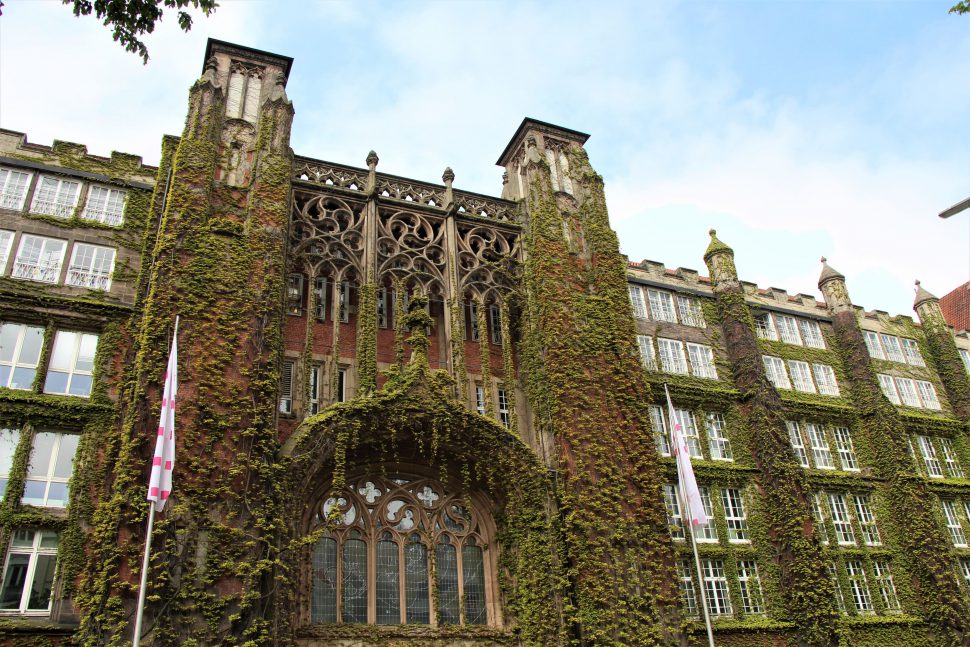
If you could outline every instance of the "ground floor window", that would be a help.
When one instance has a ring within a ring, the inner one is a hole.
[[[55,569],[58,541],[58,532],[48,530],[20,529],[13,532],[4,567],[2,585],[0,585],[0,612],[38,613],[43,614],[49,612]]]

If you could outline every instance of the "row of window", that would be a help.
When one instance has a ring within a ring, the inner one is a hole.
[[[829,531],[829,523],[834,530],[834,539],[839,546],[856,546],[860,544],[868,546],[882,546],[882,540],[878,527],[871,497],[869,493],[818,492],[813,494],[814,512],[817,533],[822,544],[827,546],[830,542]],[[856,536],[854,523],[858,525],[860,537]]]
[[[81,219],[119,227],[123,222],[127,192],[123,190],[94,184],[85,186],[78,180],[39,174],[35,182],[33,172],[9,168],[0,168],[0,207],[18,211],[23,209],[27,197],[33,191],[29,209],[31,214],[48,215],[67,220],[73,215],[87,187],[84,209],[78,214]]]
[[[97,334],[57,330],[54,337],[52,351],[47,367],[43,393],[86,397],[90,395],[93,381],[94,363],[98,339]],[[31,391],[39,370],[44,369],[39,365],[45,337],[45,328],[15,323],[1,323],[0,328],[0,387]]]
[[[933,437],[916,435],[916,445],[919,449],[919,458],[917,458],[912,439],[909,440],[910,448],[918,472],[932,478],[964,478],[965,474],[951,440],[944,437]],[[942,463],[939,456],[942,456]]]
[[[780,340],[786,343],[824,349],[825,344],[821,329],[817,321],[773,312],[766,312],[754,316],[755,332],[759,338],[774,341]]]
[[[939,401],[933,384],[927,381],[889,375],[879,373],[877,377],[883,394],[894,404],[933,410],[941,410],[941,405]]]
[[[848,558],[840,562],[848,588],[849,599],[852,603],[852,613],[868,615],[877,613],[877,608],[872,595],[869,582],[872,581],[879,596],[878,603],[882,612],[898,614],[901,610],[892,575],[889,560],[884,558],[873,558],[870,563],[870,567],[866,568],[867,560],[856,558]],[[843,582],[838,578],[839,564],[833,561],[828,564],[829,575],[834,584],[836,605],[842,614],[849,614]]]
[[[727,461],[734,461],[730,442],[727,436],[724,417],[720,412],[699,413],[704,422],[707,453],[705,454],[695,411],[679,408],[674,408],[675,423],[679,423],[684,433],[689,454],[694,459],[705,459]],[[671,456],[671,445],[669,421],[669,413],[666,408],[656,405],[651,405],[650,414],[657,450],[663,456]]]
[[[511,424],[511,415],[509,403],[511,395],[504,387],[504,385],[499,385],[497,389],[497,410],[499,422],[506,428],[510,428]],[[478,414],[484,416],[486,415],[485,400],[485,392],[482,384],[478,383],[475,387],[475,394],[476,410]]]
[[[708,524],[693,529],[694,539],[697,543],[716,543],[720,542],[715,516],[723,513],[727,534],[726,540],[730,543],[750,543],[750,535],[742,491],[738,488],[730,487],[720,489],[721,508],[716,512],[711,500],[710,487],[698,486],[705,513],[709,520]],[[682,507],[681,491],[678,485],[666,484],[663,487],[664,499],[671,538],[677,541],[682,541],[686,538],[681,511]]]
[[[795,421],[785,421],[788,430],[790,442],[800,465],[805,468],[813,467],[817,469],[828,470],[842,469],[842,471],[855,472],[860,471],[851,434],[848,428],[844,426],[825,427],[815,422]],[[835,441],[837,459],[831,450],[830,437]]]
[[[732,602],[731,589],[726,565],[732,564],[722,559],[701,559],[704,591],[708,613],[712,617],[722,617],[731,616],[737,613]],[[735,572],[730,576],[737,588],[737,594],[741,607],[740,611],[747,615],[759,615],[764,613],[764,606],[760,580],[755,560],[747,558],[735,561]],[[688,617],[697,618],[700,613],[700,593],[695,586],[696,569],[693,561],[685,559],[679,562],[680,587],[685,611]]]
[[[634,316],[638,319],[648,319],[673,323],[677,323],[700,328],[706,327],[706,323],[700,303],[697,298],[681,295],[675,295],[666,291],[633,284],[629,284],[628,288],[630,301]],[[645,301],[644,290],[647,296]]]
[[[74,243],[66,273],[62,278],[62,267],[68,244],[65,240],[44,237],[26,233],[21,236],[11,273],[13,278],[49,283],[63,283],[70,286],[109,291],[115,260],[115,248],[78,242]],[[0,275],[4,272],[9,258],[16,232],[0,229]]]
[[[68,484],[73,472],[73,464],[79,440],[79,435],[45,431],[34,434],[23,493],[16,493],[21,495],[21,503],[41,507],[51,507],[62,508],[67,506],[69,492]],[[14,454],[21,439],[20,430],[15,428],[0,428],[0,498],[5,496],[10,471],[12,467]]]
[[[941,505],[944,519],[951,539],[954,546],[960,548],[966,548],[970,547],[967,542],[967,536],[970,531],[970,500],[961,501],[950,499],[941,499]]]
[[[925,368],[925,362],[920,353],[918,344],[915,340],[907,338],[901,338],[883,333],[877,333],[873,331],[863,330],[864,339],[870,356],[877,359],[891,361]]]
[[[769,356],[762,356],[763,362],[767,377],[774,387],[780,389],[794,389],[798,391],[809,393],[818,393],[831,396],[839,396],[840,392],[833,368],[829,365],[817,363],[810,364],[806,362],[797,360],[783,360],[777,357]]]
[[[686,344],[686,355],[684,342],[660,337],[656,338],[656,348],[653,336],[637,335],[637,340],[642,362],[648,370],[679,374],[688,374],[707,379],[718,379],[713,352],[710,346],[688,342]],[[659,367],[657,361],[658,353],[660,360]]]

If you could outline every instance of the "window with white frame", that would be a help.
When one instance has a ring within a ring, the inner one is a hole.
[[[865,343],[870,357],[877,359],[885,359],[885,353],[884,353],[880,342],[878,333],[873,331],[865,330],[863,333]]]
[[[491,304],[489,307],[489,313],[491,333],[491,340],[494,345],[502,345],[502,332],[501,311],[499,306],[495,304]]]
[[[805,319],[799,319],[798,322],[801,335],[805,345],[809,347],[820,348],[824,349],[825,345],[824,338],[822,334],[821,329],[817,321]]]
[[[318,321],[325,321],[327,318],[327,278],[323,276],[318,276],[313,279],[314,316]]]
[[[508,395],[504,387],[498,387],[498,406],[499,420],[504,427],[509,428],[511,423],[509,403]]]
[[[868,494],[856,494],[854,497],[855,507],[857,518],[861,531],[863,543],[870,546],[877,546],[882,544],[881,539],[877,524],[875,515],[872,508],[870,497]]]
[[[880,558],[873,560],[873,572],[874,578],[884,609],[888,612],[896,612],[901,610],[888,560]]]
[[[808,363],[801,361],[793,360],[789,360],[788,365],[791,373],[792,381],[795,389],[802,392],[806,392],[815,393],[816,391],[811,375],[811,370]]]
[[[769,356],[762,356],[767,378],[775,388],[790,389],[791,385],[783,360],[777,357]]]
[[[835,562],[829,562],[827,570],[835,592],[835,599],[838,610],[844,615],[847,613],[844,597],[840,581],[837,574],[837,567]]]
[[[874,611],[862,560],[856,559],[847,559],[846,564],[849,585],[852,592],[853,601],[856,611],[860,613],[873,613]]]
[[[289,415],[293,413],[293,375],[295,362],[290,360],[282,361],[280,383],[280,389],[279,410],[281,414]]]
[[[484,416],[486,412],[485,403],[485,394],[483,386],[480,384],[476,384],[475,388],[476,408],[477,413]]]
[[[651,336],[641,335],[637,335],[637,341],[641,359],[643,365],[646,369],[656,371],[657,367],[653,339]]]
[[[111,226],[120,226],[123,222],[124,211],[127,194],[125,190],[92,185],[89,189],[85,207],[81,215],[81,219],[97,222]]]
[[[43,615],[49,612],[56,565],[58,541],[58,533],[52,530],[32,529],[16,529],[12,533],[4,567],[2,588],[0,588],[0,612]]]
[[[388,292],[387,288],[382,286],[377,289],[377,308],[378,326],[381,328],[389,328],[389,310],[387,301],[388,297]]]
[[[845,499],[845,495],[838,493],[829,493],[828,499],[831,515],[831,519],[835,530],[837,542],[841,545],[855,545],[856,543],[852,527],[850,514]]]
[[[646,307],[643,296],[642,289],[639,285],[628,284],[628,290],[632,311],[635,318],[642,319],[647,319],[647,314]]]
[[[816,384],[819,392],[824,395],[839,396],[840,392],[833,368],[828,365],[816,363],[812,365]]]
[[[44,340],[44,328],[9,322],[0,324],[0,387],[24,390],[31,390],[34,383]]]
[[[661,370],[668,373],[687,374],[688,372],[687,363],[682,342],[677,340],[673,340],[662,338],[657,338],[660,358]]]
[[[919,393],[923,408],[934,410],[941,410],[941,405],[937,397],[934,385],[930,382],[919,380],[915,381]]]
[[[961,571],[964,579],[968,587],[970,587],[970,557],[964,557],[960,559]]]
[[[943,478],[944,474],[936,452],[935,447],[929,437],[921,435],[917,435],[917,442],[927,471],[927,475],[932,478]]]
[[[841,467],[843,471],[860,471],[859,465],[855,454],[854,445],[849,428],[842,426],[835,426],[833,430],[835,439],[837,452],[839,456]]]
[[[908,378],[896,377],[894,380],[903,405],[915,407],[920,407],[921,403],[917,393],[914,380]]]
[[[57,283],[60,277],[61,269],[66,248],[66,241],[27,234],[22,234],[11,277],[50,283]]]
[[[323,368],[319,365],[310,366],[309,375],[309,400],[307,410],[307,415],[315,415],[321,410],[321,394],[322,376]]]
[[[721,488],[721,499],[724,510],[728,536],[728,540],[733,543],[749,543],[748,527],[741,490],[734,488]]]
[[[50,176],[41,176],[37,183],[30,209],[31,213],[49,215],[64,219],[71,217],[77,204],[81,186],[80,182],[72,180]]]
[[[479,342],[478,313],[478,304],[473,299],[466,302],[465,314],[466,326],[466,334],[465,338],[475,342]]]
[[[754,559],[740,559],[737,563],[737,570],[739,589],[743,613],[748,614],[763,614],[762,591],[756,563]]]
[[[114,267],[115,249],[106,247],[81,243],[75,243],[66,278],[66,285],[109,291],[111,284],[111,277]]]
[[[698,488],[704,511],[709,523],[705,525],[698,525],[694,530],[694,539],[699,543],[716,543],[718,539],[717,529],[714,520],[712,501],[710,495],[709,487],[703,486]]]
[[[677,420],[673,422],[681,424],[690,457],[697,459],[703,459],[703,455],[695,416],[693,411],[686,409],[674,408],[674,414]]]
[[[894,362],[901,363],[905,363],[905,360],[900,342],[898,337],[881,333],[880,338],[887,359]]]
[[[970,374],[970,350],[959,348],[958,351],[967,373]]]
[[[953,500],[943,499],[941,504],[944,515],[945,522],[953,544],[956,547],[964,548],[968,546],[964,532],[958,516],[956,504]]]
[[[692,563],[688,560],[680,560],[678,563],[678,569],[680,577],[680,584],[682,599],[684,606],[685,614],[689,617],[697,617],[699,613],[697,601],[697,596],[693,579],[693,568]]]
[[[232,118],[240,118],[251,123],[255,123],[257,118],[261,88],[261,79],[258,71],[234,64],[230,74],[227,98],[226,116]]]
[[[906,338],[901,338],[901,341],[905,357],[908,364],[916,366],[925,367],[925,362],[920,352],[918,343],[915,340]]]
[[[706,323],[700,302],[697,298],[679,295],[678,300],[680,319],[681,323],[685,325],[701,328],[706,328]]]
[[[759,338],[771,341],[777,341],[778,337],[777,332],[772,319],[770,313],[763,313],[754,317],[755,327],[755,332]]]
[[[337,377],[335,399],[336,402],[345,402],[348,398],[347,387],[348,389],[347,378],[347,367],[338,367],[337,372]]]
[[[345,281],[339,284],[339,290],[338,294],[339,302],[339,318],[342,323],[349,323],[349,316],[351,300],[350,294],[351,286],[349,282]]]
[[[822,497],[817,491],[813,496],[815,526],[821,544],[826,545],[830,544],[826,524],[828,517]]]
[[[795,421],[785,421],[786,426],[789,434],[789,438],[797,460],[800,466],[805,468],[809,467],[808,457],[804,443],[801,436],[798,423]]]
[[[38,432],[34,436],[23,496],[22,503],[42,507],[55,507],[62,508],[67,506],[69,494],[68,484],[73,472],[74,459],[80,437],[75,434],[65,434],[53,432]]]
[[[659,406],[655,405],[650,405],[650,417],[654,435],[654,439],[659,453],[663,456],[671,456],[670,438],[665,421],[663,409]]]
[[[798,324],[795,318],[789,316],[776,313],[774,316],[780,337],[783,342],[796,345],[802,345],[802,341],[799,332]]]
[[[15,232],[6,230],[0,230],[0,276],[5,273],[7,262],[10,256],[10,250],[11,250]]]
[[[712,348],[709,346],[687,342],[687,350],[690,360],[693,376],[709,379],[717,379],[717,375]]]
[[[90,395],[93,381],[94,362],[99,336],[95,334],[58,330],[55,336],[51,357],[48,367],[44,388],[45,393],[86,397]]]
[[[0,500],[2,500],[6,493],[7,484],[13,463],[13,459],[20,439],[20,430],[16,428],[12,428],[0,427]]]
[[[727,437],[725,429],[726,425],[723,415],[718,412],[712,412],[707,414],[705,420],[710,454],[711,460],[733,461],[733,455],[729,439]]]
[[[881,390],[886,397],[895,405],[900,405],[901,401],[898,393],[896,389],[895,383],[892,377],[888,375],[879,373],[877,376]]]
[[[0,208],[15,210],[22,210],[32,175],[31,173],[7,168],[0,168]]]
[[[951,478],[964,478],[964,472],[959,462],[958,457],[954,448],[952,442],[949,438],[942,437],[938,439],[943,455],[945,465],[948,473]]]
[[[685,539],[685,535],[680,505],[679,488],[677,485],[669,484],[664,484],[663,489],[665,506],[669,531],[672,539],[679,541]]]
[[[648,298],[650,309],[650,315],[653,320],[677,323],[676,313],[674,307],[673,297],[669,292],[652,289],[648,289]]]
[[[815,423],[805,423],[805,427],[808,434],[814,462],[817,469],[834,469],[835,467],[831,451],[826,436],[824,428],[819,424]]]
[[[723,561],[719,559],[703,559],[702,563],[705,591],[707,601],[708,611],[711,616],[728,616],[732,614],[728,583],[724,567]]]

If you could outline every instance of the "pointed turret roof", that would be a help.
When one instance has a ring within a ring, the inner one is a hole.
[[[720,252],[725,252],[730,254],[733,256],[734,253],[732,248],[717,238],[715,229],[710,229],[709,233],[711,237],[711,241],[704,255],[705,262],[713,255]]]
[[[824,256],[820,259],[823,266],[818,282],[819,287],[831,280],[836,279],[844,280],[845,276],[827,264],[827,260]]]
[[[914,309],[923,303],[932,300],[939,301],[939,299],[922,287],[919,280],[915,280],[916,289],[917,287],[914,303]]]

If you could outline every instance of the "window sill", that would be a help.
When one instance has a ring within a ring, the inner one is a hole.
[[[431,640],[460,638],[470,641],[487,643],[498,642],[505,643],[512,636],[511,632],[484,625],[449,625],[441,627],[426,625],[415,625],[330,624],[326,625],[307,625],[297,631],[297,638],[354,639],[365,638],[379,644],[387,640],[400,639],[410,640],[423,639]]]

